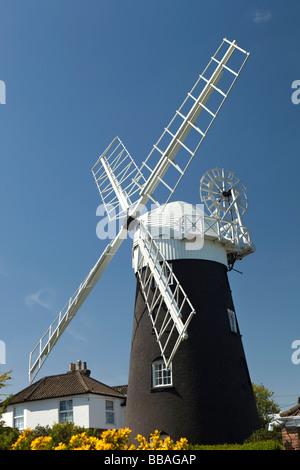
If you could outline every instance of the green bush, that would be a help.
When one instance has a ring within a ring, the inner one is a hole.
[[[244,442],[245,443],[255,442],[262,441],[273,440],[278,441],[282,443],[282,431],[280,426],[274,426],[274,427],[273,431],[269,431],[266,427],[262,428],[259,429],[253,432]]]
[[[274,434],[263,429],[253,433],[243,444],[229,444],[207,445],[189,444],[189,450],[283,450],[282,442],[279,434]],[[54,447],[61,443],[68,445],[69,442],[72,436],[77,435],[83,432],[88,436],[97,436],[97,431],[76,426],[72,423],[58,423],[51,426],[38,426],[29,433],[27,438],[18,445],[19,450],[30,448],[30,442],[35,438],[48,436],[52,438],[51,445]],[[0,426],[0,450],[10,450],[12,445],[16,442],[21,433],[18,430],[13,428]]]
[[[282,446],[281,442],[274,440],[268,440],[266,441],[251,442],[242,444],[230,444],[208,445],[191,445],[189,450],[269,450],[283,450],[283,446]]]
[[[52,436],[54,446],[58,445],[60,442],[66,444],[70,441],[70,438],[74,435],[79,434],[83,432],[88,432],[87,428],[76,426],[71,422],[66,422],[62,423],[57,423],[52,426],[52,428],[46,428],[47,434],[40,434],[40,436]],[[38,435],[34,437],[39,437]]]
[[[2,426],[0,426],[0,450],[8,450],[10,449],[12,444],[18,439],[19,435],[20,434],[18,430],[14,428]]]

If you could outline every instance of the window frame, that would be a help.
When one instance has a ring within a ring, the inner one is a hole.
[[[109,399],[105,399],[105,423],[108,424],[115,424],[115,405],[114,400]],[[112,406],[111,408],[107,405],[111,402]]]
[[[237,322],[236,318],[236,314],[234,310],[227,308],[227,312],[229,321],[230,329],[232,333],[238,333]]]
[[[23,430],[24,428],[24,406],[15,406],[13,412],[13,420],[14,428],[15,428],[19,430]],[[22,414],[17,414],[17,410],[21,410],[20,409],[22,410]],[[19,419],[22,424],[21,426],[20,424],[18,425],[16,424]]]
[[[152,388],[154,389],[172,387],[173,385],[172,363],[171,365],[170,363],[170,368],[166,369],[163,359],[157,359],[152,362],[151,366],[152,382]],[[158,367],[160,367],[160,370],[158,370]],[[161,374],[161,376],[158,375]]]
[[[60,400],[59,403],[58,412],[59,410],[59,423],[72,422],[74,422],[73,415],[73,399],[67,399],[63,400]],[[64,409],[62,409],[62,404],[66,404],[68,403],[67,407]],[[71,402],[71,406],[70,404]],[[70,418],[71,416],[71,420]]]

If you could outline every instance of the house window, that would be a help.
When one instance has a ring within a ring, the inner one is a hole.
[[[24,407],[22,406],[18,406],[14,408],[14,427],[20,430],[24,429]]]
[[[73,404],[72,400],[73,399],[69,400],[60,401],[59,412],[59,423],[66,422],[73,422]]]
[[[172,374],[171,365],[169,369],[166,369],[165,365],[163,360],[157,360],[159,361],[155,361],[152,365],[152,386],[155,387],[159,387],[168,386],[172,385]]]
[[[105,400],[106,418],[106,423],[109,424],[114,424],[114,402],[111,400]]]
[[[237,329],[236,316],[234,311],[229,309],[227,309],[228,315],[230,326],[232,332],[237,333]]]

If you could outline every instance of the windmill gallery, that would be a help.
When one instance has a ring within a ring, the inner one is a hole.
[[[254,252],[255,248],[242,218],[248,207],[246,188],[233,172],[222,168],[213,168],[202,176],[200,196],[209,214],[201,213],[194,205],[181,201],[169,202],[241,72],[249,56],[236,42],[224,39],[182,104],[141,166],[137,165],[119,137],[114,138],[92,168],[92,173],[109,220],[122,220],[119,231],[107,246],[94,266],[30,354],[29,377],[31,382],[39,371],[50,352],[96,284],[125,239],[129,230],[134,229],[132,263],[136,278],[136,287],[125,424],[133,433],[148,436],[156,429],[173,439],[187,438],[190,442],[205,443],[241,442],[259,427],[259,420],[228,278],[228,273],[238,261]],[[144,209],[150,200],[156,207],[146,213]]]

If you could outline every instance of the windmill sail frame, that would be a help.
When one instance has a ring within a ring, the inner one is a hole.
[[[123,241],[129,228],[128,221],[138,218],[141,212],[149,200],[154,201],[157,206],[161,206],[154,193],[158,186],[163,187],[167,192],[167,196],[163,198],[162,206],[167,204],[185,173],[238,77],[250,54],[238,46],[236,41],[229,41],[225,38],[183,103],[139,169],[120,139],[116,137],[99,158],[92,170],[100,195],[111,219],[125,217],[127,218],[118,235],[105,249],[97,262],[88,275],[30,354],[29,361],[29,377],[30,383],[35,377],[58,340],[94,286],[101,276]],[[172,329],[176,328],[179,334],[179,342],[186,336],[186,323],[182,325],[170,305],[169,316],[173,324]],[[227,64],[235,51],[243,54],[242,63],[236,72]],[[223,91],[218,85],[220,80],[226,71],[231,77],[227,90]],[[206,105],[210,98],[216,94],[222,100],[215,111]],[[204,112],[209,118],[207,126],[203,129],[198,126],[197,120]],[[144,257],[151,259],[151,252],[145,244],[139,247]],[[195,145],[191,147],[187,139],[192,133],[196,133]],[[170,166],[177,176],[170,182],[165,178],[170,172]],[[218,64],[208,79],[205,74],[212,64]],[[168,365],[175,353],[167,354],[161,343]],[[197,98],[195,92],[199,84],[204,82],[204,87]],[[224,47],[228,47],[222,58],[218,58],[218,53]],[[152,275],[156,279],[157,266],[152,267]],[[167,146],[164,150],[161,145],[165,140],[168,136]],[[181,151],[184,153],[183,162],[179,161]],[[158,338],[162,338],[161,331],[157,332]],[[175,122],[179,119],[180,123],[174,127]],[[148,178],[145,172],[150,172]],[[159,284],[163,283],[161,276]],[[163,265],[168,266],[164,260]]]

